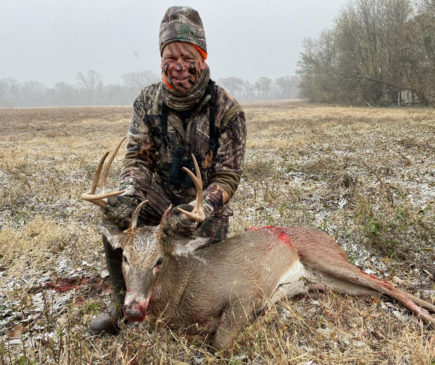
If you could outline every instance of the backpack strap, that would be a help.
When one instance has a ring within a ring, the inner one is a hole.
[[[161,123],[161,138],[162,142],[167,149],[169,146],[168,128],[167,124],[169,111],[169,107],[163,102],[162,108]]]
[[[209,144],[210,148],[213,152],[213,159],[217,153],[217,149],[219,146],[217,131],[215,127],[216,109],[216,95],[215,86],[214,82],[210,79],[208,85],[208,91],[210,95],[209,106],[210,112],[209,139]]]

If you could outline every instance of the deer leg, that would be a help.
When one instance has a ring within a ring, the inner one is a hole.
[[[406,296],[410,299],[416,304],[423,308],[427,309],[428,311],[435,312],[435,305],[432,304],[414,296],[413,295],[406,292],[404,292]]]
[[[396,300],[407,308],[414,313],[425,322],[435,327],[435,320],[424,307],[434,311],[434,306],[417,298],[394,286],[394,284],[389,281],[370,276],[364,273],[360,272],[359,280],[365,282],[367,286],[377,290],[380,292],[389,296]],[[425,302],[425,305],[420,305]]]
[[[126,290],[126,286],[124,278],[122,272],[122,248],[115,249],[114,250],[103,234],[103,242],[105,253],[106,262],[110,277],[112,293],[112,298],[113,302],[118,306],[118,310],[122,311],[123,304]]]
[[[318,290],[322,291],[331,290],[343,294],[347,294],[357,296],[370,295],[379,294],[379,291],[372,289],[350,282],[347,280],[343,280],[324,273],[321,273],[317,275],[313,275],[312,280],[314,281],[309,284],[309,290]]]
[[[346,262],[339,265],[332,267],[327,267],[317,268],[317,272],[321,277],[320,283],[324,282],[328,286],[341,292],[355,295],[356,288],[360,287],[361,292],[367,291],[367,294],[372,294],[376,292],[382,293],[396,300],[407,308],[428,324],[435,325],[435,320],[424,307],[434,312],[434,305],[417,298],[394,286],[394,284],[386,280],[378,278],[372,275],[368,275],[349,263]]]
[[[212,344],[216,350],[227,349],[232,345],[252,316],[254,309],[253,304],[246,301],[242,302],[237,300],[237,302],[231,303],[223,312],[216,331]]]
[[[107,266],[110,276],[112,295],[112,302],[108,308],[93,319],[90,324],[90,329],[95,333],[103,333],[105,332],[115,334],[119,331],[120,328],[118,322],[122,317],[122,310],[124,302],[125,292],[125,282],[122,273],[122,249],[113,249],[113,248],[104,235],[103,236],[103,242]]]

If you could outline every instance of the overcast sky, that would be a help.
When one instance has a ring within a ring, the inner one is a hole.
[[[147,0],[0,0],[0,78],[12,77],[19,81],[32,80],[44,82],[49,87],[60,81],[75,83],[78,71],[96,70],[101,74],[105,83],[118,83],[122,74],[127,72],[149,70],[160,73],[160,62],[158,44],[159,24],[167,8],[174,5],[188,5],[198,10],[204,23],[212,78],[236,76],[253,82],[263,75],[272,78],[294,74],[304,38],[317,38],[321,31],[333,26],[335,19],[348,0],[190,0],[183,1]]]

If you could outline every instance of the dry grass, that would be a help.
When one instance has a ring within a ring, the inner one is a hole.
[[[104,259],[102,247],[96,228],[100,215],[96,208],[79,200],[79,195],[87,189],[98,158],[127,132],[131,109],[124,107],[101,108],[64,108],[0,109],[0,363],[10,364],[45,363],[139,364],[143,363],[236,364],[433,364],[435,360],[435,338],[432,332],[414,319],[396,303],[382,297],[358,298],[318,293],[281,302],[269,309],[245,330],[231,351],[215,353],[209,349],[207,339],[171,330],[160,322],[126,326],[119,337],[94,337],[86,331],[91,316],[108,302],[107,277],[104,281]],[[254,226],[303,224],[322,228],[337,238],[354,263],[387,278],[398,275],[404,288],[429,300],[433,295],[435,218],[435,114],[433,109],[388,109],[329,107],[286,102],[245,105],[249,137],[244,178],[233,203],[235,214],[232,220],[231,235]],[[111,179],[115,187],[121,156],[115,163]]]

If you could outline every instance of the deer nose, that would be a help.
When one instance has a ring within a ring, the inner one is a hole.
[[[130,305],[125,305],[124,308],[124,315],[128,321],[137,322],[141,321],[145,318],[146,314],[146,310],[145,307],[136,302],[134,302]]]

